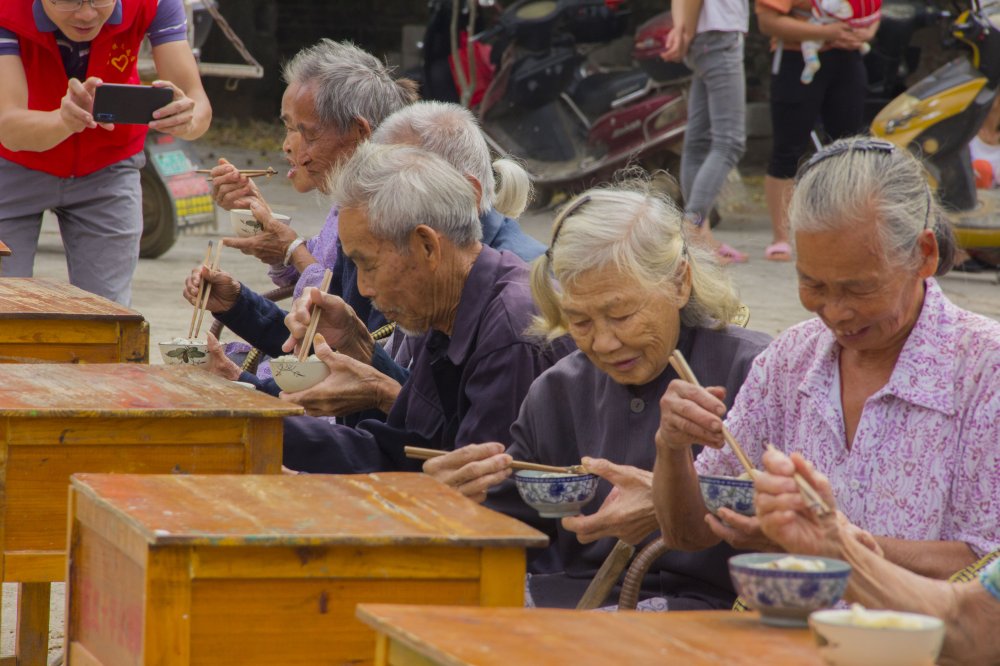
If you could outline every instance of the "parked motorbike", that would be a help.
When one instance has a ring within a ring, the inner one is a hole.
[[[477,88],[466,96],[479,116],[490,145],[498,154],[515,156],[523,161],[536,187],[535,205],[545,204],[556,189],[580,189],[605,178],[626,164],[638,163],[650,169],[663,168],[676,175],[686,118],[686,82],[691,73],[682,65],[659,59],[672,24],[669,14],[662,14],[639,26],[631,54],[638,66],[613,69],[597,66],[588,55],[597,47],[624,36],[630,12],[614,0],[521,0],[506,8],[489,28],[473,36],[473,58],[461,57],[468,49],[458,48],[464,74],[474,68],[474,75],[464,77]],[[424,41],[424,97],[454,101],[463,97],[455,90],[455,58],[447,66],[441,62],[442,27],[460,23],[450,20],[452,1],[432,1],[432,14]],[[449,43],[466,45],[462,34]]]
[[[957,59],[939,68],[899,96],[877,115],[872,125],[872,133],[920,155],[927,167],[940,200],[947,210],[960,246],[980,261],[1000,268],[1000,194],[995,190],[977,190],[968,145],[979,129],[1000,89],[1000,3],[994,2],[986,12],[978,0],[973,0],[971,9],[962,12],[952,21],[951,34],[970,49],[967,57]]]

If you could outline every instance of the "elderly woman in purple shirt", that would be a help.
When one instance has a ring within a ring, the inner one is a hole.
[[[884,141],[861,138],[838,141],[820,151],[801,168],[789,209],[796,245],[800,300],[818,317],[786,330],[756,361],[729,415],[718,389],[703,389],[677,380],[662,398],[655,486],[658,519],[666,537],[678,547],[700,549],[724,540],[739,548],[777,549],[760,531],[758,520],[722,510],[720,520],[705,513],[695,474],[738,474],[736,458],[722,447],[722,417],[751,460],[759,464],[767,442],[787,453],[799,452],[828,475],[839,507],[850,521],[872,534],[888,560],[928,577],[944,578],[1000,546],[1000,348],[1000,323],[957,308],[943,295],[933,276],[950,268],[955,245],[918,160]],[[697,443],[714,447],[692,462],[690,448]]]
[[[590,190],[571,202],[555,222],[550,248],[533,266],[532,293],[542,315],[535,320],[535,332],[551,340],[568,333],[579,348],[535,380],[511,429],[511,446],[505,451],[499,443],[474,444],[425,463],[423,470],[493,508],[532,524],[549,534],[552,543],[529,562],[529,593],[536,606],[573,607],[618,539],[634,544],[648,540],[657,529],[651,487],[655,450],[653,439],[660,419],[656,403],[675,374],[668,361],[674,349],[680,349],[703,378],[727,387],[730,399],[738,393],[754,358],[768,343],[768,336],[728,325],[740,303],[708,250],[686,239],[681,212],[671,203],[648,192],[611,188]],[[696,553],[672,552],[657,561],[642,587],[643,608],[699,609],[731,607],[734,595],[725,564],[732,549],[725,544]],[[506,480],[512,459],[559,465],[583,464],[602,479],[595,500],[580,515],[557,521],[542,519],[520,499],[509,480],[487,494],[486,489]]]

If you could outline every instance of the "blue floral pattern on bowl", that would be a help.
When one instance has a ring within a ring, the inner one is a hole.
[[[583,507],[593,499],[596,492],[598,477],[592,474],[558,475],[547,472],[528,470],[522,470],[515,473],[515,483],[519,493],[524,501],[538,511],[540,516],[546,518],[556,518],[578,515]]]
[[[801,555],[794,555],[796,559],[822,561],[826,565],[823,571],[797,571],[762,568],[767,563],[787,557],[788,553],[752,553],[732,557],[729,561],[729,571],[736,590],[749,607],[760,612],[764,623],[781,626],[806,626],[808,615],[815,610],[832,607],[843,596],[851,569],[850,565],[841,560]]]
[[[749,480],[720,476],[699,475],[699,484],[706,508],[715,515],[720,507],[725,507],[745,516],[755,516],[753,481]]]

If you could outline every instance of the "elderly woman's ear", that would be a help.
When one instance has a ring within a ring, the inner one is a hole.
[[[938,269],[939,257],[939,248],[934,229],[926,229],[919,235],[917,245],[921,258],[921,262],[918,271],[920,278],[928,278],[934,276]]]
[[[679,310],[686,306],[690,299],[692,290],[692,282],[691,267],[689,261],[683,261],[681,267],[678,269],[680,274],[674,282],[676,290],[676,306]]]

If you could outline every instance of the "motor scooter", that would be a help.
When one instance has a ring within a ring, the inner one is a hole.
[[[467,72],[470,64],[476,71],[467,82],[475,81],[478,94],[465,95],[478,115],[491,148],[498,154],[522,159],[536,189],[535,206],[544,205],[556,190],[579,190],[600,181],[627,164],[639,164],[648,169],[664,169],[677,177],[687,109],[686,92],[690,72],[681,64],[664,62],[660,57],[673,24],[668,13],[659,15],[639,26],[631,54],[638,66],[613,69],[596,65],[588,56],[593,46],[606,44],[626,34],[629,11],[614,0],[521,0],[504,9],[492,25],[470,38],[479,54],[462,62]],[[437,26],[450,25],[454,31],[457,21],[445,21],[440,14],[452,11],[452,1],[432,2],[432,16],[424,42],[425,97],[456,100],[455,89],[441,91],[443,65],[431,54],[431,46],[442,42]],[[482,67],[484,45],[491,46],[487,66]],[[451,45],[466,43],[462,35],[453,35]],[[459,78],[455,66],[453,57],[450,67],[453,78]]]
[[[890,103],[877,115],[871,126],[873,134],[914,152],[924,161],[940,200],[948,213],[959,245],[980,262],[1000,268],[1000,194],[995,190],[977,190],[968,144],[978,131],[1000,89],[1000,3],[994,2],[985,12],[979,0],[972,0],[972,7],[958,14],[951,26],[952,35],[970,49],[968,56],[951,61],[924,78]]]

